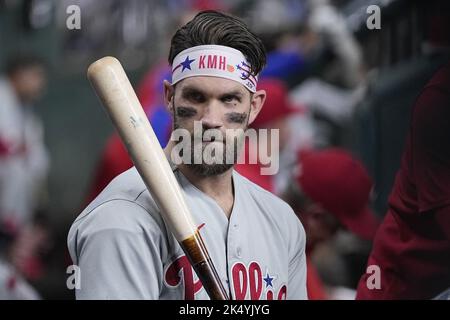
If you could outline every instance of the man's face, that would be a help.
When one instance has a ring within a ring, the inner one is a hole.
[[[33,103],[38,100],[43,92],[46,85],[46,76],[44,68],[40,66],[32,66],[34,67],[25,68],[18,70],[12,77],[13,85],[21,101],[25,103]]]
[[[336,217],[331,213],[326,210],[319,204],[311,201],[302,208],[297,210],[299,217],[305,229],[307,236],[307,247],[312,248],[317,245],[324,242],[329,240],[335,235],[339,228],[340,224]]]
[[[186,129],[191,135],[191,155],[192,163],[188,164],[198,175],[209,176],[223,173],[230,169],[236,161],[238,152],[243,141],[243,133],[256,116],[264,100],[265,92],[257,92],[252,94],[242,85],[234,81],[217,77],[196,76],[185,79],[176,84],[175,88],[166,82],[165,87],[165,97],[174,120],[174,129]],[[212,141],[204,136],[204,132],[211,129],[219,131],[224,139]],[[213,147],[224,151],[217,156],[212,154],[212,159],[206,159],[208,153],[203,151],[207,148]],[[194,125],[196,121],[201,123],[202,140],[194,139]],[[229,152],[228,159],[233,158],[232,162],[225,160]],[[199,157],[203,158],[198,161],[193,161]],[[202,144],[200,149],[198,143]],[[201,149],[200,153],[195,151]],[[234,144],[234,148],[229,145]]]
[[[307,195],[300,191],[296,182],[292,182],[282,195],[282,198],[293,208],[305,229],[307,237],[307,241],[306,245],[308,250],[313,248],[317,245],[331,239],[336,233],[339,228],[340,224],[336,217],[331,213],[326,210],[319,204],[310,199]]]

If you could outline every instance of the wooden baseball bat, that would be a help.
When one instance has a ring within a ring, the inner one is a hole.
[[[118,60],[113,57],[104,57],[91,64],[88,69],[87,76],[120,135],[135,166],[160,210],[164,220],[184,251],[207,293],[212,300],[228,300],[228,296],[219,277],[197,227],[194,223],[184,198],[180,187],[142,107],[123,68]]]

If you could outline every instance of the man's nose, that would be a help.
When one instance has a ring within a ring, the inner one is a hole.
[[[223,124],[221,111],[220,110],[220,106],[216,103],[210,103],[209,105],[205,107],[203,114],[201,119],[203,128],[206,129],[220,128]]]

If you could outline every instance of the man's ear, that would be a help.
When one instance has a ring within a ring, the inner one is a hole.
[[[254,121],[261,110],[264,104],[266,97],[266,91],[264,90],[259,90],[254,93],[251,101],[250,110],[249,121],[248,123],[249,125]]]
[[[173,110],[174,90],[174,86],[166,80],[163,81],[164,93],[164,100],[167,110],[172,114],[173,114]]]

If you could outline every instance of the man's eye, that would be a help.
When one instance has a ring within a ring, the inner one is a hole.
[[[200,93],[189,93],[191,94],[187,95],[187,99],[194,102],[204,102],[204,96]]]
[[[184,118],[186,118],[194,116],[197,114],[196,110],[192,108],[184,107],[178,107],[176,110],[177,116]]]
[[[224,96],[222,99],[223,102],[226,103],[236,103],[240,102],[240,99],[238,97],[230,95],[231,96]]]

